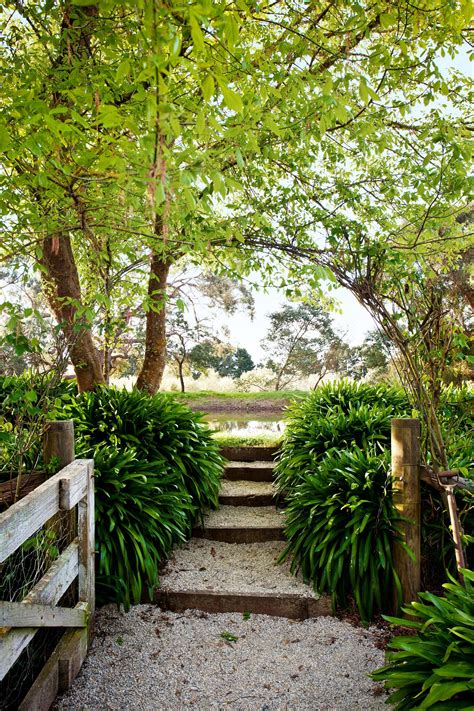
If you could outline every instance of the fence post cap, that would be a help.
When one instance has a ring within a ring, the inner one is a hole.
[[[420,420],[416,418],[395,418],[391,420],[391,425],[395,427],[415,428],[420,426]]]
[[[70,429],[73,424],[73,420],[46,420],[46,426],[50,428],[54,427],[56,429]]]

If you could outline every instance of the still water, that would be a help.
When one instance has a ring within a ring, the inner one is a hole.
[[[249,436],[267,433],[272,434],[284,433],[285,424],[280,415],[271,415],[265,414],[261,416],[255,413],[246,413],[240,414],[239,413],[211,413],[206,416],[205,419],[211,428],[218,431],[241,436]]]

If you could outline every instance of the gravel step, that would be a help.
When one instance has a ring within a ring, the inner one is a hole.
[[[284,513],[270,506],[221,506],[219,510],[213,511],[206,515],[204,522],[204,527],[197,526],[194,531],[194,535],[201,538],[234,543],[249,543],[273,540],[283,540]]]
[[[220,503],[225,505],[240,506],[268,506],[272,504],[274,493],[271,482],[257,482],[245,480],[223,480],[219,497]]]
[[[302,620],[322,616],[331,615],[332,610],[330,597],[325,595],[319,599],[313,599],[289,593],[275,593],[271,595],[260,593],[216,593],[209,591],[166,591],[158,590],[153,601],[162,608],[174,612],[181,612],[192,609],[212,613],[221,613],[234,612],[260,614]]]
[[[288,562],[277,566],[276,561],[284,548],[284,543],[275,541],[258,543],[240,544],[211,541],[201,539],[193,539],[175,552],[160,577],[161,588],[155,593],[155,601],[164,608],[174,611],[189,609],[198,609],[208,612],[248,612],[299,619],[331,614],[331,606],[329,597],[318,598],[310,587],[303,582],[301,578],[291,575]]]
[[[265,461],[233,461],[226,464],[223,475],[225,479],[236,480],[240,480],[245,479],[251,481],[266,481],[271,482],[273,478],[273,470],[275,466],[275,462]]]

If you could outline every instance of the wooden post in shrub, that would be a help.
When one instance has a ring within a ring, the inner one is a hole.
[[[46,466],[54,460],[54,471],[50,472],[51,475],[56,473],[75,460],[74,432],[74,424],[72,420],[59,421],[51,420],[46,423],[43,442],[43,459]],[[50,520],[48,528],[54,531],[58,538],[65,536],[71,541],[77,534],[77,515],[74,509],[69,512],[65,512],[58,514]]]
[[[58,461],[55,467],[55,473],[69,464],[75,459],[74,441],[74,427],[72,419],[63,421],[48,421],[45,430],[43,446],[43,456],[45,465],[48,465],[54,458]]]
[[[408,520],[401,523],[400,527],[407,545],[414,553],[416,560],[412,559],[399,543],[395,542],[393,552],[395,569],[400,579],[402,591],[402,600],[398,602],[396,590],[394,592],[394,608],[398,609],[400,604],[406,604],[417,599],[417,595],[421,586],[421,512],[420,489],[420,451],[419,447],[420,429],[420,423],[418,419],[392,419],[391,424],[391,457],[394,493],[394,503],[401,515]]]

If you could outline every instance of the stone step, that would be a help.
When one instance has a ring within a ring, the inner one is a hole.
[[[196,537],[219,541],[235,543],[249,543],[267,541],[283,540],[284,513],[271,506],[222,506],[216,511],[211,511],[205,516],[204,527],[198,525],[193,532]]]
[[[275,466],[275,462],[265,461],[254,461],[250,462],[244,461],[231,461],[225,465],[223,478],[233,480],[264,481],[271,482],[273,478],[273,470]]]
[[[175,552],[160,577],[161,588],[155,593],[154,601],[162,607],[174,611],[182,611],[186,609],[198,609],[208,612],[236,612],[273,615],[298,619],[332,614],[330,599],[326,596],[320,598],[301,579],[290,574],[288,561],[281,565],[275,564],[285,545],[281,542],[269,542],[245,544],[236,544],[198,539],[193,539]]]
[[[268,446],[243,446],[221,447],[221,454],[227,459],[233,461],[273,461],[274,458],[280,446],[273,445]]]
[[[223,480],[221,486],[219,497],[219,502],[224,505],[239,506],[270,506],[273,502],[274,492],[271,482],[266,482],[242,480]]]

